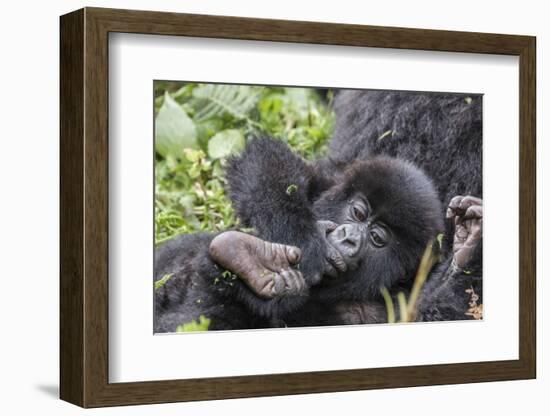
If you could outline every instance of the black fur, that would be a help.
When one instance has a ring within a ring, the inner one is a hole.
[[[337,120],[334,136],[330,144],[330,161],[338,167],[346,166],[356,160],[366,159],[381,154],[400,158],[411,162],[423,170],[434,182],[441,198],[442,205],[446,207],[451,198],[457,195],[470,195],[482,197],[482,96],[461,94],[344,90],[337,94],[335,101],[335,108]]]
[[[307,297],[303,295],[266,300],[258,297],[236,276],[229,273],[213,262],[208,253],[210,243],[216,234],[201,233],[177,236],[157,248],[155,254],[155,265],[154,282],[158,281],[164,277],[169,276],[165,284],[154,291],[154,332],[174,332],[179,325],[196,320],[202,315],[211,319],[210,330],[265,328],[276,326],[289,314],[295,311],[306,303]]]
[[[208,255],[208,248],[214,234],[202,234],[182,235],[170,240],[155,251],[155,281],[159,280],[166,276],[171,276],[164,285],[155,290],[154,332],[175,332],[179,325],[198,319],[202,315],[211,319],[210,329],[254,328],[269,325],[259,317],[251,313],[239,303],[233,300],[247,290],[240,281],[222,275],[223,271],[211,261]]]
[[[318,184],[315,180],[314,172],[311,166],[293,152],[281,141],[265,138],[259,138],[251,141],[241,155],[230,159],[225,172],[229,183],[229,195],[238,217],[245,227],[252,227],[262,239],[283,244],[299,246],[302,250],[302,260],[300,268],[309,286],[318,284],[321,278],[322,260],[318,255],[324,249],[315,222],[316,218],[313,207],[313,197],[321,192],[320,187],[328,188],[329,183]]]

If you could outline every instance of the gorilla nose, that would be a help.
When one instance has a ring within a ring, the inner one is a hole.
[[[332,232],[333,241],[337,244],[340,251],[347,255],[351,257],[355,255],[359,250],[361,246],[361,235],[360,228],[352,224],[343,224],[338,227]]]

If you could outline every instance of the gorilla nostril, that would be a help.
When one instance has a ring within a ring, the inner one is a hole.
[[[358,246],[358,242],[356,238],[350,237],[352,238],[347,237],[342,241],[346,244],[354,248]]]
[[[341,237],[343,240],[347,240],[349,238],[350,232],[350,231],[347,224],[341,227]]]

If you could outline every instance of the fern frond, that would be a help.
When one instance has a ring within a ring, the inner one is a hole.
[[[214,118],[218,118],[227,114],[239,120],[246,120],[255,123],[248,117],[251,111],[255,106],[259,98],[262,88],[260,87],[233,85],[215,84],[204,84],[197,87],[193,90],[193,98],[192,105],[196,111],[194,119],[199,122]]]

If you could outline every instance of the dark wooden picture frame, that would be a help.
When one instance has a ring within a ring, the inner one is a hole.
[[[84,8],[61,17],[60,61],[61,65],[61,155],[60,338],[60,395],[63,400],[85,407],[89,407],[344,391],[536,378],[535,288],[536,208],[535,171],[536,41],[534,37],[523,36],[350,25],[107,9]],[[520,140],[518,144],[520,161],[519,212],[520,249],[519,286],[519,359],[515,360],[282,374],[126,383],[109,383],[108,372],[108,67],[108,36],[110,32],[286,42],[509,55],[519,56],[520,75],[519,89]]]

